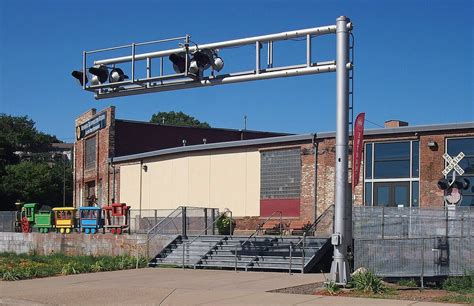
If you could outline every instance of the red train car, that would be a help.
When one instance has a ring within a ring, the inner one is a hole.
[[[128,206],[124,203],[114,203],[110,205],[102,207],[104,220],[104,231],[109,230],[113,234],[121,234],[127,231],[130,235],[130,206]]]

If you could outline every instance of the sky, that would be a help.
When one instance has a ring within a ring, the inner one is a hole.
[[[336,126],[335,101],[335,73],[269,80],[100,100],[95,100],[93,94],[83,90],[71,75],[71,70],[79,70],[82,65],[82,51],[187,35],[198,44],[214,42],[334,24],[337,16],[346,15],[353,21],[355,41],[354,99],[355,113],[366,112],[366,128],[377,128],[390,119],[400,119],[415,125],[450,123],[474,121],[474,41],[472,17],[474,5],[472,0],[328,1],[247,1],[127,1],[1,0],[0,5],[0,112],[12,115],[26,115],[35,121],[39,130],[52,134],[67,142],[74,141],[74,118],[91,108],[101,109],[115,104],[117,118],[148,121],[153,113],[161,111],[183,111],[216,127],[241,129],[246,114],[248,129],[294,133],[334,131]],[[285,41],[274,45],[274,66],[305,63],[305,41]],[[253,47],[241,47],[220,53],[225,63],[223,73],[252,69],[255,60]],[[335,60],[335,36],[331,35],[313,39],[312,61]],[[139,49],[137,53],[178,47],[176,42]],[[114,54],[102,54],[102,58],[114,57]],[[266,52],[262,52],[262,62],[266,62]]]

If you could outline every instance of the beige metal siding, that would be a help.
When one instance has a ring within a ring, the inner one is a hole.
[[[120,201],[123,203],[127,203],[127,205],[131,206],[131,209],[140,209],[140,164],[131,164],[133,165],[120,166]]]
[[[245,151],[230,150],[213,153],[181,155],[170,158],[158,158],[143,161],[147,166],[147,172],[142,170],[142,209],[173,209],[181,205],[205,207],[216,207],[222,210],[227,207],[233,211],[234,216],[259,216],[260,188],[260,155],[257,150]],[[121,199],[139,200],[140,188],[140,176],[135,173],[140,170],[139,164],[137,169],[127,165],[121,168],[121,176],[120,191]]]

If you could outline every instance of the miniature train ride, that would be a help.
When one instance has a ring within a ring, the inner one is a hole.
[[[17,218],[18,230],[25,233],[32,232],[34,228],[41,233],[55,232],[68,234],[74,231],[81,232],[88,234],[97,234],[101,229],[104,234],[107,231],[113,234],[130,233],[130,207],[123,203],[114,203],[108,206],[99,207],[95,206],[82,206],[77,209],[72,207],[56,207],[51,209],[48,205],[40,207],[38,203],[27,203],[22,206]]]

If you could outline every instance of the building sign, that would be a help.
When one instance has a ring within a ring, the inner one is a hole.
[[[365,113],[360,113],[357,117],[355,121],[355,125],[353,137],[353,164],[352,187],[353,193],[355,189],[359,182],[360,170],[362,158],[363,138],[364,133],[364,129]]]
[[[103,113],[76,127],[76,137],[78,140],[99,130],[105,127],[106,127],[106,113]]]

